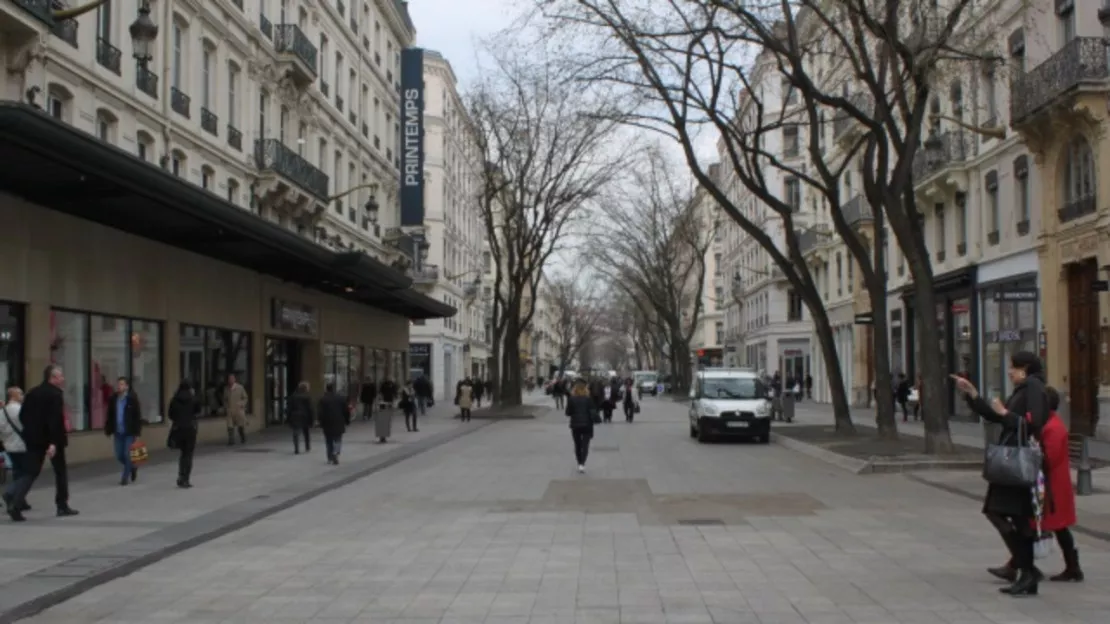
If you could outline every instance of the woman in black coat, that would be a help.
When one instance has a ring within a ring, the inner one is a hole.
[[[571,430],[579,473],[584,472],[589,449],[589,445],[593,435],[594,424],[597,419],[598,409],[585,381],[580,379],[575,382],[564,412],[570,418],[569,425]]]
[[[289,397],[288,416],[288,424],[292,430],[295,454],[300,454],[299,441],[303,435],[305,451],[310,453],[310,430],[313,424],[315,416],[310,391],[310,385],[302,380],[298,385],[294,394]]]
[[[177,487],[185,489],[192,487],[190,479],[197,437],[197,419],[201,410],[201,406],[195,395],[194,391],[188,381],[182,381],[170,402],[167,411],[171,426],[169,434],[170,446],[180,451]]]
[[[1025,351],[1012,354],[1008,374],[1015,388],[1005,404],[996,397],[989,405],[968,379],[955,375],[951,376],[959,390],[963,392],[970,408],[986,420],[1003,426],[998,445],[1013,446],[1028,444],[1030,437],[1038,433],[1050,415],[1042,364],[1035,354]],[[997,529],[1010,552],[1019,571],[1015,583],[999,590],[1015,596],[1036,594],[1040,575],[1034,564],[1034,546],[1036,537],[1033,533],[1034,508],[1032,488],[991,484],[988,488],[982,512]]]

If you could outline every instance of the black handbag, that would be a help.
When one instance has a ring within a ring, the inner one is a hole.
[[[987,482],[993,485],[1016,487],[1032,487],[1036,485],[1039,473],[1043,465],[1043,454],[1040,448],[1030,446],[1025,440],[1025,418],[1019,418],[1017,433],[1017,446],[1011,446],[1004,444],[1009,438],[987,446],[984,452],[983,477]]]
[[[639,414],[641,410],[640,406],[638,403],[634,405],[634,410],[633,410],[635,414]]]
[[[175,427],[171,427],[168,433],[167,440],[166,444],[168,449],[175,450],[179,448],[179,442],[177,436],[179,430]]]

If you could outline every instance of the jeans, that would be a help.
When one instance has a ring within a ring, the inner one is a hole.
[[[417,428],[417,417],[418,415],[414,407],[405,410],[405,422],[407,430],[415,431]],[[422,404],[420,399],[417,400],[418,405]]]
[[[461,408],[461,420],[464,422],[469,422],[471,419],[471,410],[468,408]]]
[[[113,435],[115,458],[122,464],[121,480],[129,479],[130,475],[134,468],[134,466],[131,461],[130,452],[130,448],[135,439],[134,436],[130,436],[118,433]]]
[[[590,442],[593,436],[593,432],[592,428],[572,428],[572,436],[574,444],[576,461],[580,465],[585,465],[587,460]]]
[[[22,453],[10,453],[13,466],[13,479],[4,494],[10,509],[21,509],[29,492],[40,473],[45,459],[43,454],[28,452]]]
[[[363,404],[363,420],[368,421],[372,418],[373,414],[373,404],[376,399],[371,399],[371,401]],[[306,451],[307,449],[307,436],[306,434]]]
[[[338,434],[332,435],[325,432],[324,434],[326,451],[328,458],[336,458],[341,454],[342,440],[342,434]]]
[[[310,451],[310,427],[306,426],[302,427],[293,427],[293,440],[295,453],[299,451],[299,443],[301,438],[303,437],[305,450],[306,452]]]
[[[554,395],[555,406],[558,410],[564,408],[564,396],[559,394]]]
[[[28,454],[25,452],[9,452],[8,455],[10,459],[11,467],[10,481],[8,482],[3,495],[4,499],[9,501],[13,499],[16,491],[19,486],[20,481],[26,477],[28,472],[27,468]]]
[[[623,405],[623,409],[625,417],[627,422],[632,422],[634,417],[635,411],[635,403],[624,402]]]

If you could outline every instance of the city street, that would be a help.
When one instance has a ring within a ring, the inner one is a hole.
[[[435,446],[80,594],[25,621],[43,624],[139,623],[608,624],[1066,624],[1106,622],[1110,596],[1103,593],[1110,557],[1108,544],[1078,535],[1088,582],[1070,585],[1043,583],[1040,597],[1016,600],[1000,594],[985,568],[1005,561],[1003,547],[975,502],[897,475],[857,476],[773,444],[725,443],[701,445],[687,437],[685,406],[666,399],[647,399],[635,423],[599,426],[584,476],[576,473],[566,419],[552,408],[534,419],[458,424],[444,407],[427,423],[429,436],[444,436]],[[259,495],[258,488],[221,486],[221,463],[245,481],[256,469],[245,454],[227,453],[207,457],[190,497],[215,488],[228,506]],[[159,491],[166,484],[105,492],[120,519],[154,512],[144,498],[154,496],[166,514],[190,515],[186,498],[173,507]],[[272,489],[295,487],[299,480],[321,480],[326,469],[314,464],[299,476],[288,471],[266,483]],[[36,528],[36,540],[76,540],[75,531],[52,519]],[[24,527],[4,526],[4,549],[20,549]],[[79,536],[96,541],[109,530],[86,526]],[[1056,553],[1040,566],[1053,574],[1063,565]],[[258,471],[272,470],[276,458],[262,454]],[[446,433],[468,425],[476,430],[448,440]],[[46,502],[48,485],[34,498]],[[551,404],[536,392],[531,402]]]

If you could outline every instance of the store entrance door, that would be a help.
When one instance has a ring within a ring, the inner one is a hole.
[[[1068,304],[1068,371],[1070,402],[1070,429],[1073,434],[1094,435],[1098,402],[1098,362],[1099,314],[1098,293],[1094,291],[1094,283],[1098,277],[1098,268],[1096,260],[1091,259],[1067,266]]]
[[[265,344],[265,377],[266,425],[281,425],[287,421],[288,398],[292,395],[301,378],[301,346],[298,340],[267,337]]]

